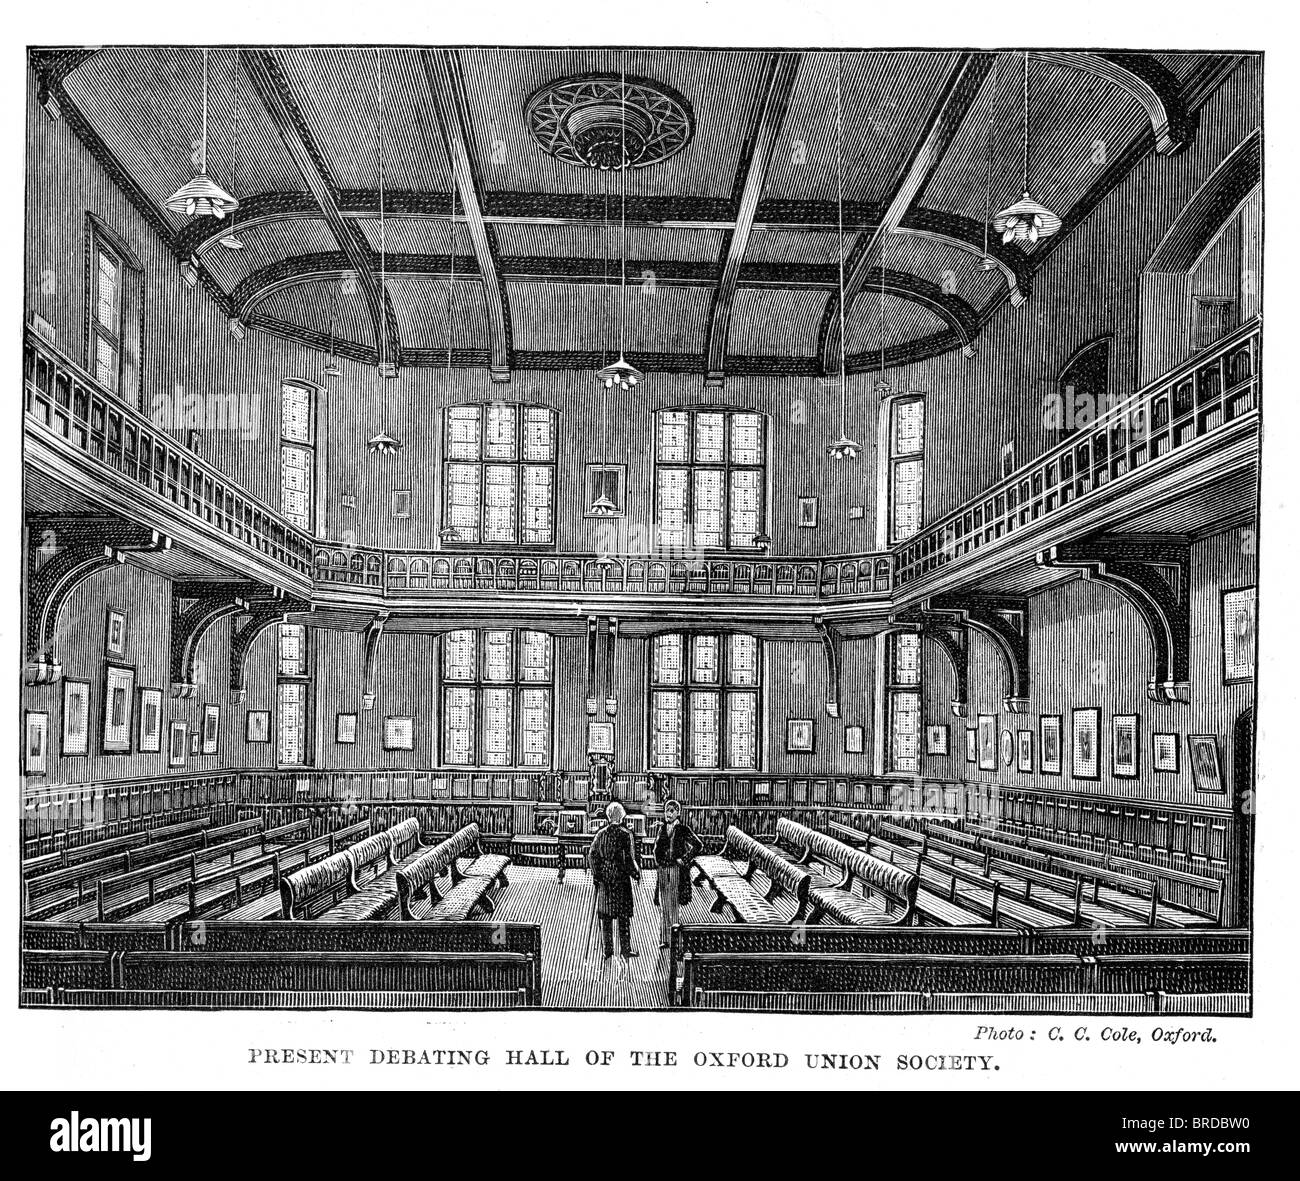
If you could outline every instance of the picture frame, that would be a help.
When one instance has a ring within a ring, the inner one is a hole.
[[[1080,779],[1095,780],[1100,778],[1099,741],[1100,709],[1096,707],[1075,708],[1072,712],[1072,777]]]
[[[978,733],[976,728],[968,727],[966,730],[966,762],[970,764],[975,764],[978,760]]]
[[[592,755],[613,755],[615,751],[615,724],[611,721],[593,721],[588,721],[587,732],[587,754]]]
[[[132,729],[136,671],[134,667],[109,663],[105,670],[105,687],[103,697],[103,721],[101,744],[103,754],[130,754],[132,746]]]
[[[390,494],[390,516],[395,519],[409,519],[411,515],[411,489],[393,489]]]
[[[191,756],[199,756],[201,749],[201,729],[196,729],[190,733],[189,752]]]
[[[1039,773],[1058,775],[1062,774],[1061,740],[1062,718],[1060,714],[1040,715],[1039,724]]]
[[[336,713],[336,736],[335,740],[337,744],[356,744],[357,738],[357,713]]]
[[[1256,622],[1256,588],[1252,586],[1223,591],[1222,599],[1223,683],[1228,684],[1252,682],[1255,675]]]
[[[163,694],[161,688],[151,687],[144,687],[139,690],[139,714],[137,750],[142,753],[159,753],[161,749]]]
[[[391,715],[384,718],[383,747],[384,751],[414,750],[414,720],[413,716]]]
[[[246,743],[255,744],[270,743],[270,710],[250,710],[246,715],[245,737]]]
[[[1179,752],[1178,735],[1171,733],[1161,733],[1157,732],[1152,734],[1152,765],[1154,771],[1162,773],[1179,773]]]
[[[786,751],[792,753],[814,753],[814,721],[810,719],[787,719],[787,740]]]
[[[948,756],[949,750],[949,732],[947,724],[938,724],[926,726],[926,755]]]
[[[818,524],[818,497],[798,497],[798,518],[797,523],[799,528],[816,528]]]
[[[1195,790],[1199,792],[1222,794],[1226,793],[1219,756],[1217,736],[1208,734],[1190,735],[1186,736]]]
[[[1001,734],[1000,749],[1002,764],[1009,768],[1016,759],[1016,740],[1010,729],[1004,729]]]
[[[105,653],[108,658],[125,659],[128,633],[128,617],[125,611],[110,607],[106,611],[105,634]]]
[[[188,730],[187,723],[183,721],[174,721],[169,724],[168,741],[168,767],[185,767],[188,744],[187,734]]]
[[[1033,743],[1034,735],[1032,730],[1019,730],[1017,734],[1017,770],[1023,773],[1033,773]]]
[[[64,679],[63,684],[61,727],[61,753],[63,757],[76,757],[89,755],[89,717],[90,681]]]
[[[998,765],[997,736],[997,716],[980,714],[978,718],[978,765],[981,770],[996,770]]]
[[[218,751],[219,741],[220,705],[209,703],[204,705],[203,714],[201,753],[205,755],[215,755]]]
[[[626,517],[626,464],[590,463],[585,466],[584,495],[584,518],[606,519]],[[602,499],[606,502],[597,507],[597,501]]]
[[[1112,774],[1118,778],[1137,778],[1139,763],[1138,740],[1137,732],[1138,724],[1138,716],[1134,715],[1113,715],[1112,720]]]
[[[845,753],[864,753],[864,728],[860,726],[847,726],[845,732]]]
[[[30,776],[45,776],[48,772],[48,713],[41,711],[26,711],[24,722],[24,772]]]

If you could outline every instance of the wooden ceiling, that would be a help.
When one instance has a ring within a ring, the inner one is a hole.
[[[375,363],[382,332],[398,366],[485,366],[502,382],[516,369],[600,367],[617,347],[621,175],[566,163],[547,154],[531,136],[523,113],[530,94],[561,77],[623,73],[669,86],[691,105],[694,133],[681,152],[626,175],[627,337],[630,359],[644,368],[699,373],[713,385],[736,373],[834,373],[840,357],[837,77],[843,78],[845,351],[852,372],[888,366],[975,345],[981,327],[1005,302],[1029,296],[1035,271],[1059,243],[1146,154],[1177,152],[1196,134],[1196,111],[1237,63],[1231,55],[1031,53],[1029,82],[1029,169],[1033,196],[1064,218],[1063,232],[1028,251],[990,239],[993,268],[982,267],[987,215],[1021,196],[1022,54],[1011,52],[628,50],[337,48],[214,49],[210,53],[209,174],[241,201],[233,222],[245,249],[231,252],[218,243],[232,223],[168,213],[164,201],[192,176],[203,56],[195,47],[114,47],[32,51],[41,101],[67,119],[181,261],[195,260],[207,290],[233,318],[260,330]],[[384,218],[379,218],[381,142]]]

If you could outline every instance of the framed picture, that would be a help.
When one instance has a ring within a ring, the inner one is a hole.
[[[216,704],[205,704],[203,715],[202,744],[202,753],[206,755],[215,755],[218,750],[219,734],[220,706]]]
[[[106,614],[105,648],[106,654],[109,658],[124,658],[126,654],[127,632],[127,617],[126,612],[109,607]]]
[[[140,689],[138,747],[139,751],[145,753],[157,753],[161,751],[161,719],[163,698],[162,689],[147,687]]]
[[[1033,773],[1033,730],[1022,730],[1017,732],[1017,768],[1019,772]]]
[[[626,465],[618,464],[587,464],[585,471],[585,503],[584,518],[620,518],[626,515],[625,495]]]
[[[978,748],[977,739],[978,733],[976,729],[967,727],[966,732],[966,762],[972,764],[976,764],[978,757]]]
[[[246,743],[270,743],[270,712],[263,710],[250,710],[246,715]]]
[[[1174,774],[1179,771],[1178,744],[1177,735],[1169,733],[1152,733],[1152,759],[1154,771]]]
[[[1015,739],[1010,729],[1002,730],[1000,746],[1001,759],[1004,766],[1010,767],[1016,759],[1016,752]]]
[[[1253,680],[1255,672],[1256,622],[1256,587],[1223,591],[1222,607],[1224,670],[1224,683],[1235,683]]]
[[[355,744],[357,729],[357,713],[337,713],[336,718],[336,744]]]
[[[413,750],[413,744],[414,718],[410,716],[388,716],[384,718],[383,746],[384,750]]]
[[[103,703],[103,720],[102,749],[105,754],[129,753],[131,749],[131,730],[136,671],[133,667],[111,664],[106,667]]]
[[[816,528],[818,523],[818,497],[799,497],[798,502],[798,527],[803,528]]]
[[[42,712],[26,711],[25,718],[24,766],[26,774],[35,776],[48,774],[48,713]]]
[[[949,735],[947,724],[926,726],[926,755],[947,755],[949,751],[948,741]]]
[[[64,757],[88,755],[89,738],[89,705],[90,683],[85,681],[65,679],[63,683],[62,722],[62,739],[61,750]]]
[[[997,715],[978,715],[978,765],[981,770],[996,770],[998,764],[997,739]]]
[[[169,728],[168,763],[169,767],[183,767],[186,762],[186,756],[188,744],[187,723],[183,721],[172,721]]]
[[[845,747],[846,753],[864,753],[864,729],[860,726],[848,726],[845,731]]]
[[[411,514],[411,491],[407,489],[400,489],[391,491],[390,501],[391,516],[395,519],[409,519]]]
[[[201,751],[201,731],[197,729],[189,734],[189,753],[193,756],[198,756]]]
[[[1138,764],[1137,715],[1114,715],[1112,721],[1112,771],[1117,778],[1136,778],[1138,774]]]
[[[1187,741],[1195,788],[1198,792],[1222,793],[1226,790],[1223,781],[1217,746],[1217,738],[1213,735],[1187,735]]]
[[[810,753],[814,752],[814,724],[812,719],[787,719],[787,752]]]
[[[613,721],[589,721],[587,729],[587,754],[613,755],[615,734]]]
[[[1093,707],[1072,710],[1072,776],[1082,779],[1099,779],[1098,737],[1100,722],[1100,709]]]
[[[1061,715],[1041,715],[1039,725],[1039,749],[1040,769],[1041,773],[1061,775],[1062,771],[1061,750],[1061,735],[1062,719]]]

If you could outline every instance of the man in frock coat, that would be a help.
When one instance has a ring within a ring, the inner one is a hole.
[[[594,837],[589,854],[589,864],[596,895],[596,911],[601,921],[604,955],[607,961],[614,953],[613,927],[616,920],[618,925],[620,952],[625,960],[639,955],[631,948],[630,928],[634,905],[632,882],[641,880],[635,838],[625,825],[625,810],[616,800],[606,807],[607,825]]]

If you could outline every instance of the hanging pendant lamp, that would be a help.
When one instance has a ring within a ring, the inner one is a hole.
[[[1028,157],[1028,105],[1029,51],[1024,53],[1024,73],[1022,123],[1023,131],[1022,163],[1023,195],[1019,201],[998,213],[993,220],[994,229],[1001,234],[1003,243],[1015,242],[1032,246],[1041,239],[1055,234],[1061,227],[1061,220],[1047,208],[1031,198],[1029,190]]]
[[[238,209],[238,201],[209,178],[206,173],[207,150],[208,94],[208,49],[203,50],[201,137],[199,141],[198,172],[194,179],[177,191],[166,203],[168,210],[188,216],[211,216],[220,219]]]
[[[380,239],[380,284],[379,288],[380,306],[379,353],[376,383],[378,398],[382,405],[385,399],[384,378],[396,377],[396,369],[387,357],[388,332],[387,328],[385,183],[383,158],[384,106],[382,63],[382,50],[376,49],[378,112],[376,126],[377,158],[379,183]],[[367,441],[367,447],[371,452],[382,455],[394,454],[402,448],[403,443],[382,429]]]
[[[861,451],[861,445],[849,437],[847,431],[847,381],[845,325],[845,279],[843,170],[842,54],[837,54],[837,138],[838,152],[837,189],[839,281],[840,403],[840,434],[827,448],[828,455],[835,461],[856,459]]]

